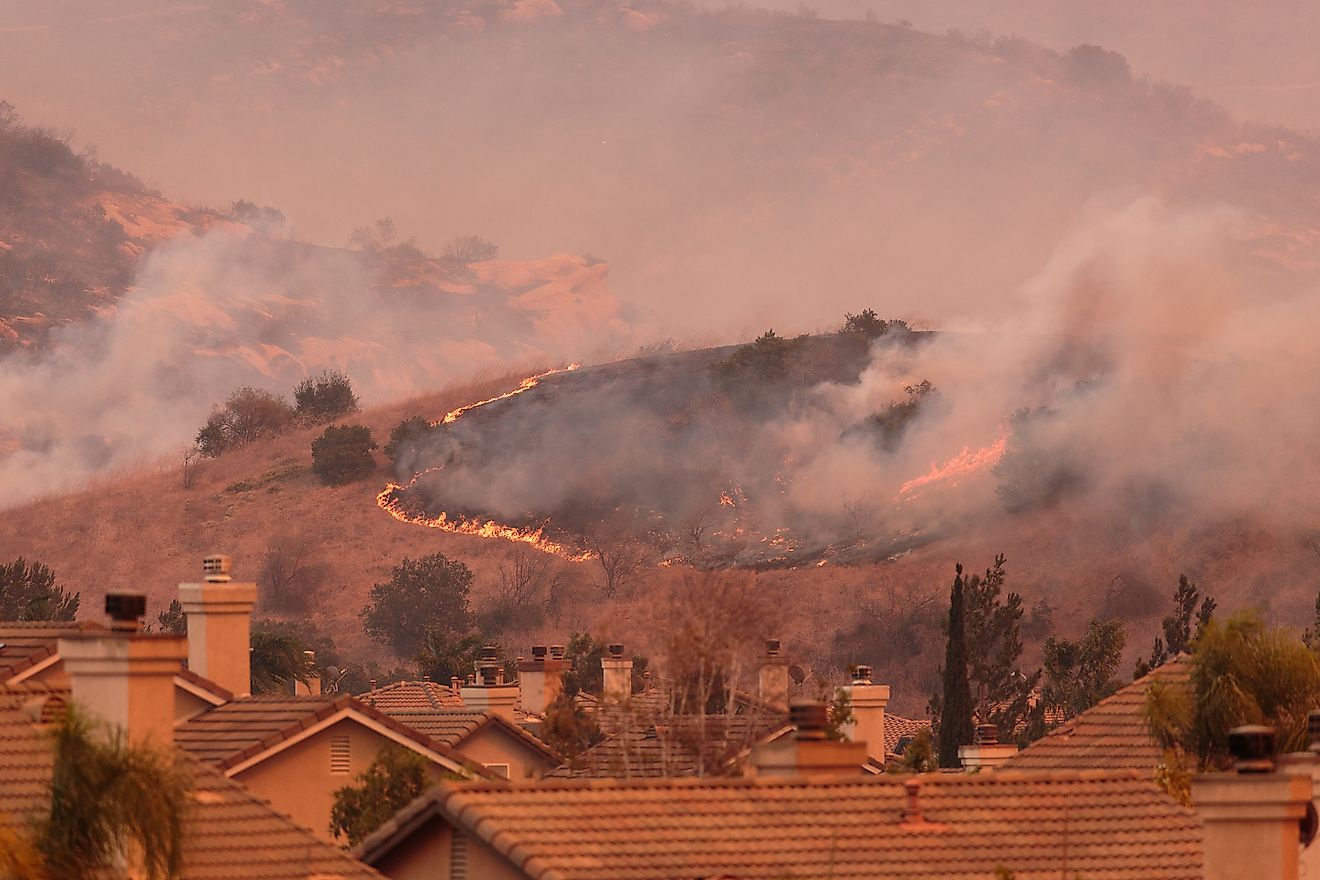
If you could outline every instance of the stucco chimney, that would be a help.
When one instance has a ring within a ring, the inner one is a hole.
[[[814,774],[847,775],[861,775],[867,759],[867,749],[865,743],[831,740],[827,736],[827,710],[824,703],[813,701],[794,701],[790,707],[790,722],[794,728],[792,733],[769,742],[759,743],[753,746],[745,774],[752,776],[765,776],[769,775],[790,776]]]
[[[851,741],[866,743],[870,754],[883,763],[885,756],[885,711],[890,695],[890,686],[872,683],[872,667],[865,665],[856,665],[853,670],[852,682],[844,689],[848,694],[853,717],[851,721],[843,726],[842,731]]]
[[[1308,751],[1279,755],[1277,760],[1280,773],[1298,774],[1311,778],[1312,784],[1312,812],[1308,812],[1308,818],[1312,815],[1320,818],[1320,804],[1315,801],[1320,795],[1320,711],[1313,711],[1308,714],[1310,741]],[[1316,832],[1320,830],[1315,823],[1304,823],[1302,844],[1303,848],[1299,854],[1299,872],[1301,877],[1320,877],[1320,845],[1313,844]]]
[[[464,705],[477,711],[491,712],[516,722],[517,705],[519,696],[519,688],[517,682],[509,683],[504,681],[503,670],[498,658],[498,647],[491,645],[483,646],[481,660],[477,662],[477,676],[459,691]]]
[[[1298,880],[1301,824],[1312,796],[1312,781],[1309,775],[1276,772],[1273,759],[1274,731],[1268,727],[1249,726],[1236,728],[1229,733],[1229,749],[1236,761],[1233,772],[1199,774],[1191,783],[1192,800],[1202,820],[1206,880],[1249,880],[1255,878],[1274,880]]]
[[[191,671],[210,679],[238,696],[250,694],[250,633],[251,613],[256,597],[256,585],[249,582],[231,582],[231,561],[228,556],[211,555],[203,561],[204,579],[201,583],[179,584],[179,599],[187,618],[188,642],[188,664]]]
[[[983,770],[992,770],[1002,765],[1019,751],[1018,746],[1012,743],[1000,743],[997,725],[991,724],[981,724],[976,727],[973,743],[959,746],[958,755],[964,770],[968,772],[977,772]]]
[[[625,658],[622,643],[609,644],[607,653],[602,657],[603,683],[603,695],[606,700],[620,702],[627,700],[632,695],[632,672],[633,662],[631,658]]]
[[[173,744],[174,716],[174,678],[187,654],[185,639],[181,636],[146,634],[139,631],[146,604],[144,594],[111,593],[106,596],[106,610],[112,620],[110,630],[78,633],[59,639],[58,650],[69,679],[73,701],[110,724],[124,729],[130,740],[136,742],[149,740],[162,747]]]
[[[568,662],[562,659],[552,659],[548,657],[548,648],[544,645],[534,645],[532,649],[532,660],[520,660],[518,667],[521,704],[525,712],[541,715],[546,709],[562,692],[562,676],[569,666]]]
[[[781,653],[779,639],[767,639],[766,644],[766,652],[762,659],[759,674],[759,700],[766,705],[784,711],[788,709],[789,684],[788,661]]]

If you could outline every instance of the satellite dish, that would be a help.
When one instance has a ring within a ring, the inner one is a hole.
[[[337,679],[340,675],[340,671],[337,666],[331,665],[326,667],[325,671],[328,677],[332,679]]]
[[[800,685],[805,681],[807,674],[800,665],[794,664],[789,666],[788,673],[795,683]]]

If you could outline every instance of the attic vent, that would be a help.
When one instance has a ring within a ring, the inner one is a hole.
[[[330,775],[348,775],[350,771],[350,741],[348,736],[335,736],[331,738],[330,751]]]
[[[450,856],[450,880],[467,880],[468,850],[468,842],[466,834],[462,831],[456,829],[453,834]]]
[[[484,765],[485,767],[496,775],[504,779],[510,779],[510,765],[507,763],[493,763]]]

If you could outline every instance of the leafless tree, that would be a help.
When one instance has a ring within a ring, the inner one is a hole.
[[[266,609],[276,611],[303,611],[311,606],[325,580],[325,567],[314,555],[314,543],[304,534],[285,534],[273,538],[268,544],[262,562],[259,579],[260,587],[259,600]]]
[[[498,246],[492,242],[476,235],[455,237],[447,243],[443,256],[444,261],[465,265],[474,262],[493,260],[498,254]]]
[[[181,470],[182,486],[185,490],[193,488],[199,467],[204,456],[199,448],[195,444],[187,447],[181,452]]]
[[[513,610],[522,610],[535,604],[538,599],[554,589],[561,576],[555,568],[553,557],[527,548],[518,548],[510,559],[500,564],[498,571],[499,583],[497,589],[498,602]]]
[[[611,598],[626,594],[639,580],[646,566],[649,555],[647,548],[640,540],[623,529],[606,526],[589,529],[585,537],[584,546],[593,555],[601,570],[602,580],[599,586],[605,598]]]
[[[713,525],[715,520],[715,512],[709,504],[699,503],[684,518],[680,525],[682,539],[695,551],[703,550],[706,534]]]

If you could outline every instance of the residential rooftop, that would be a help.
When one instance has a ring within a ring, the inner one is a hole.
[[[1000,772],[971,775],[932,774],[916,777],[762,777],[754,779],[573,780],[535,785],[440,785],[403,810],[353,852],[370,864],[384,857],[435,816],[495,851],[524,876],[538,880],[659,880],[736,877],[740,880],[778,880],[782,878],[986,880],[1000,865],[1021,880],[1054,880],[1079,876],[1092,880],[1200,880],[1202,873],[1201,825],[1194,812],[1177,804],[1153,784],[1148,773],[1126,771]]]

